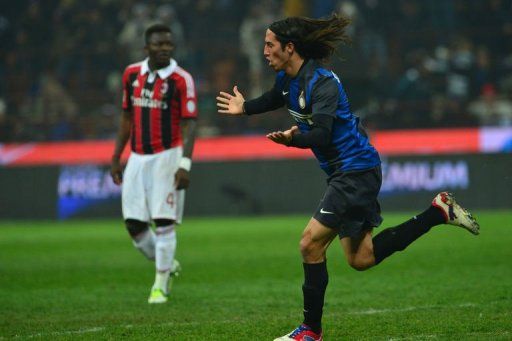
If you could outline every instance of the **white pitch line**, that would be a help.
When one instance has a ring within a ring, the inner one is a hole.
[[[102,331],[106,329],[105,327],[94,327],[90,328],[84,329],[65,331],[56,332],[44,333],[39,333],[26,336],[20,336],[18,335],[14,338],[33,338],[49,336],[56,336],[73,335],[77,335],[89,333],[94,333]]]
[[[24,336],[22,335],[17,335],[13,337],[14,339],[25,338],[33,338],[53,336],[76,335],[101,332],[105,330],[110,327],[90,327],[90,328],[75,330],[60,331],[43,333],[38,333]],[[202,324],[202,322],[198,321],[188,321],[186,322],[168,322],[156,324],[151,324],[151,326],[161,327],[165,327],[167,326],[171,327],[179,325],[182,326],[192,326]],[[119,325],[120,329],[121,328],[129,329],[139,327],[146,327],[146,324],[132,325],[134,324]],[[214,321],[218,324],[231,323],[236,322],[233,320],[226,320],[222,321]],[[8,338],[0,336],[0,340],[4,340]]]
[[[396,313],[423,310],[427,310],[445,308],[462,308],[475,307],[478,305],[474,303],[464,303],[456,305],[448,306],[437,305],[419,306],[403,307],[405,308],[375,309],[371,308],[366,310],[345,312],[342,314],[353,315],[368,315],[379,314]],[[17,335],[13,338],[32,338],[50,336],[77,335],[92,333],[97,333],[105,330],[109,327],[103,327],[99,326],[97,327],[92,327],[84,329],[73,330],[44,333],[39,333],[23,336]],[[152,326],[163,327],[168,326],[187,325],[192,326],[202,323],[198,321],[188,321],[186,322],[168,322],[157,324],[151,324]],[[126,324],[119,327],[128,329],[140,327],[144,327],[147,325],[140,325]],[[436,335],[423,335],[419,336],[413,336],[412,339],[417,338],[436,338]],[[215,323],[219,323],[226,324],[236,322],[232,320],[225,320],[223,321],[215,321]],[[388,340],[406,340],[412,338],[391,338]],[[0,340],[4,340],[4,337],[0,337]]]
[[[367,315],[380,314],[400,312],[406,312],[420,310],[428,310],[442,308],[459,308],[476,307],[477,305],[473,303],[464,303],[459,305],[449,306],[436,305],[424,306],[414,306],[401,308],[381,309],[375,309],[371,308],[367,310],[347,312],[346,314],[353,315]]]

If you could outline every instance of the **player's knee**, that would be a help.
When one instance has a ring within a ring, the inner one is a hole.
[[[308,255],[311,251],[311,245],[310,241],[305,238],[302,238],[300,241],[299,246],[301,254],[304,256]]]
[[[371,267],[368,263],[358,262],[351,262],[353,263],[349,263],[352,268],[358,271],[364,271],[370,268]]]
[[[149,224],[146,222],[141,221],[133,219],[126,219],[125,221],[125,225],[128,232],[132,238],[133,239],[134,239],[139,235],[144,232],[149,228]]]
[[[374,261],[372,259],[368,258],[354,257],[352,257],[348,259],[348,264],[354,269],[358,271],[362,271],[366,270],[370,268],[374,265]]]
[[[304,261],[307,262],[315,262],[322,261],[323,259],[323,248],[321,248],[319,244],[315,242],[308,238],[302,238],[300,242],[300,251]]]

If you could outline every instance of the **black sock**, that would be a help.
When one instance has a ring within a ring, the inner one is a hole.
[[[375,264],[379,264],[383,260],[391,255],[395,252],[404,250],[409,245],[421,236],[430,230],[434,226],[445,223],[445,218],[440,210],[434,206],[430,206],[427,210],[407,221],[395,227],[386,229],[373,238],[373,244],[375,260]]]
[[[325,262],[314,264],[303,264],[305,279],[302,287],[303,291],[304,305],[304,324],[308,325],[314,333],[321,333],[321,323],[325,292],[328,282],[328,274],[326,264],[326,260]]]

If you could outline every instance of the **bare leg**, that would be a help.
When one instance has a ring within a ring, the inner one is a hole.
[[[311,264],[325,262],[325,254],[328,247],[337,235],[337,231],[324,225],[314,218],[311,218],[303,233],[300,243],[300,249],[304,263]]]
[[[348,264],[355,269],[361,271],[365,270],[375,265],[375,260],[373,247],[372,234],[372,230],[367,230],[358,236],[356,237],[348,237],[342,238],[340,242],[344,251]]]

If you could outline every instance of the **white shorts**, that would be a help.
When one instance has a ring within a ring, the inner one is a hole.
[[[124,219],[133,219],[146,222],[156,219],[173,219],[177,224],[181,223],[183,213],[185,194],[185,190],[175,190],[175,176],[182,153],[182,147],[172,148],[159,153],[145,155],[132,152],[123,175],[122,194],[122,209]]]

